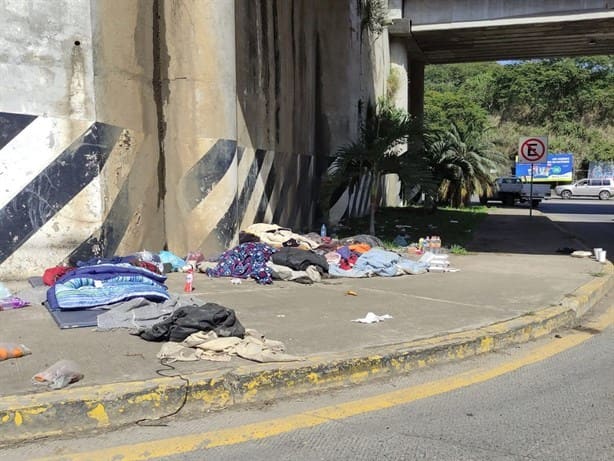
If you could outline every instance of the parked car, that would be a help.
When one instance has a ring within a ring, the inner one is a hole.
[[[494,182],[494,187],[492,196],[484,196],[480,197],[481,204],[485,204],[490,200],[498,200],[502,201],[504,205],[512,206],[517,202],[523,203],[532,199],[532,207],[536,208],[542,200],[550,197],[550,185],[546,184],[533,184],[531,196],[531,184],[523,182],[521,177],[511,176],[497,178]]]
[[[614,179],[583,179],[573,184],[558,186],[555,189],[555,193],[565,199],[571,198],[572,196],[597,197],[601,200],[606,200],[613,196],[614,196]]]

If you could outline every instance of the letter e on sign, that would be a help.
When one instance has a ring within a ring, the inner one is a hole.
[[[522,137],[519,142],[518,163],[542,163],[546,162],[548,149],[548,144],[547,137]]]

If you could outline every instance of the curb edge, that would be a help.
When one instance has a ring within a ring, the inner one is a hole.
[[[441,335],[352,353],[335,353],[311,356],[299,364],[293,363],[256,364],[237,367],[231,372],[211,372],[195,373],[182,377],[157,378],[145,381],[124,382],[24,395],[0,397],[0,447],[46,437],[65,436],[77,433],[114,429],[141,421],[158,419],[178,411],[190,416],[237,406],[260,403],[367,381],[373,379],[401,374],[427,366],[459,360],[539,338],[561,328],[574,326],[614,285],[614,265],[608,262],[604,266],[605,275],[592,280],[565,297],[559,305],[540,309],[522,316],[475,329]]]

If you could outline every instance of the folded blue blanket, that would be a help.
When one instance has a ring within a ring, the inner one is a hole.
[[[166,277],[143,268],[132,266],[128,264],[100,264],[100,265],[81,267],[59,279],[47,292],[47,300],[51,309],[79,309],[95,307],[127,300],[138,297],[142,297],[155,302],[163,302],[170,298],[166,286],[162,283]]]

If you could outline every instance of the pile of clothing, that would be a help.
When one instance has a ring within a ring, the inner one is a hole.
[[[240,245],[226,251],[215,261],[203,261],[197,268],[212,277],[252,278],[261,284],[269,284],[276,280],[291,280],[301,283],[309,284],[319,282],[325,277],[369,277],[374,275],[387,276],[395,276],[407,274],[419,274],[427,272],[429,265],[427,260],[414,261],[393,251],[384,250],[382,241],[376,237],[363,234],[339,240],[313,233],[301,235],[275,224],[256,223],[239,233]]]

